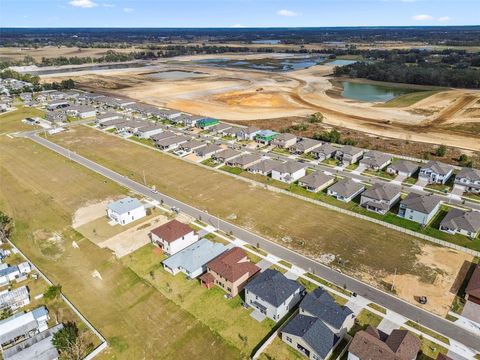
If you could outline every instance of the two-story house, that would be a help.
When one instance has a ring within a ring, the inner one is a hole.
[[[480,170],[465,167],[456,175],[454,183],[454,187],[470,193],[480,194]]]
[[[423,179],[429,184],[445,184],[452,175],[453,173],[453,166],[449,165],[436,161],[429,161],[427,164],[423,165],[420,169],[419,175],[419,179]]]
[[[398,216],[418,223],[424,226],[428,224],[438,211],[442,203],[441,198],[434,194],[419,194],[411,192],[405,199],[400,202]]]
[[[150,236],[152,243],[158,246],[168,255],[172,255],[184,249],[198,240],[198,236],[192,228],[186,224],[182,223],[175,219],[174,219],[150,231]]]

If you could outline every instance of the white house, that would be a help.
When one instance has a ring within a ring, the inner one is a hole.
[[[306,172],[307,165],[302,163],[290,160],[277,166],[273,168],[271,173],[273,179],[281,181],[287,183],[292,183],[305,176]]]
[[[455,180],[455,187],[467,192],[475,193],[480,194],[480,170],[475,169],[471,168],[462,168],[462,170],[456,175]]]
[[[0,293],[0,309],[10,308],[13,311],[24,306],[28,305],[30,302],[29,291],[26,285],[18,288],[10,290],[5,290]]]
[[[111,203],[107,206],[107,216],[116,223],[121,225],[125,225],[146,216],[146,211],[144,206],[139,200],[135,198],[128,197]]]
[[[72,106],[67,109],[67,113],[72,116],[74,116],[83,119],[94,117],[96,116],[96,109],[92,107],[79,105],[81,106]]]
[[[157,245],[168,255],[173,255],[192,244],[198,240],[198,235],[187,225],[176,220],[172,220],[150,231],[151,242]]]
[[[49,317],[47,309],[43,306],[41,306],[29,312],[17,313],[4,320],[0,321],[0,345],[2,346],[17,342],[20,340],[28,338],[48,329],[48,323]]]
[[[453,166],[449,165],[436,161],[429,161],[428,163],[420,168],[419,179],[424,179],[430,184],[445,184],[453,173]]]
[[[0,264],[0,287],[8,284],[12,281],[18,278],[31,272],[31,267],[28,262],[24,262],[17,265],[8,266],[7,264]]]

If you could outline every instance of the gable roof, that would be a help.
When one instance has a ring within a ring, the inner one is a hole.
[[[171,243],[175,241],[192,232],[194,230],[189,226],[174,219],[150,231],[154,234],[166,242]]]
[[[258,296],[265,301],[276,307],[280,306],[288,298],[297,291],[303,291],[304,287],[295,281],[287,278],[280,272],[272,269],[268,269],[258,275],[245,286],[246,290]]]
[[[248,171],[252,171],[271,172],[275,167],[279,166],[282,162],[277,160],[270,159],[266,159],[252,165],[247,168]]]
[[[331,295],[321,288],[317,288],[312,292],[307,294],[300,303],[300,309],[318,318],[322,321],[336,329],[340,329],[347,317],[353,313],[351,309],[345,306],[341,306],[337,304]]]
[[[301,337],[321,358],[325,358],[337,343],[339,339],[329,328],[318,319],[314,317],[297,314],[292,320],[288,322],[286,326],[282,329],[282,333],[290,334],[296,336]]]
[[[451,171],[453,170],[453,166],[436,161],[430,161],[425,165],[420,168],[423,169],[430,169],[435,173],[442,175],[446,175],[447,174]]]
[[[197,155],[202,157],[206,155],[207,154],[214,153],[220,151],[222,148],[220,146],[213,144],[206,144],[206,146],[195,150],[195,152]]]
[[[419,194],[410,192],[405,199],[401,201],[400,205],[408,208],[412,210],[426,214],[430,214],[437,206],[441,202],[441,198],[433,194]]]
[[[341,152],[348,155],[353,156],[363,152],[363,149],[349,145],[347,145],[338,150]]]
[[[281,173],[285,173],[290,174],[294,173],[304,168],[308,167],[308,165],[296,161],[290,160],[289,160],[284,163],[279,164],[279,165],[272,169],[272,170],[277,171]]]
[[[376,183],[368,189],[362,194],[362,198],[364,196],[370,198],[381,201],[390,201],[396,197],[400,192],[400,187],[384,184]]]
[[[322,143],[320,141],[307,138],[302,138],[302,139],[292,146],[292,148],[298,151],[305,151],[310,149],[313,147],[318,147],[322,145]]]
[[[207,264],[208,268],[224,278],[228,281],[233,283],[242,277],[248,273],[250,278],[261,269],[248,260],[244,261],[247,255],[245,251],[239,247],[235,247],[229,250],[228,250]]]
[[[118,214],[123,214],[143,206],[143,204],[137,199],[135,198],[127,197],[125,198],[124,198],[108,204],[107,208],[114,212]]]
[[[331,186],[327,189],[334,192],[338,194],[337,195],[349,198],[352,195],[364,188],[364,185],[358,182],[356,182],[349,178],[344,178]]]
[[[469,295],[471,295],[475,297],[480,298],[480,265],[476,265],[475,269],[469,281],[465,291]]]
[[[314,188],[318,188],[334,179],[334,177],[332,176],[327,175],[322,172],[318,171],[316,171],[299,179],[299,182],[303,183],[310,187]]]
[[[261,160],[262,156],[254,153],[252,154],[248,153],[250,154],[243,154],[228,161],[230,163],[238,164],[242,166]]]
[[[340,150],[340,148],[336,147],[329,143],[325,143],[322,145],[312,150],[312,153],[317,154],[322,154],[329,155],[337,151],[338,150]]]
[[[456,176],[456,178],[465,178],[471,181],[479,181],[480,179],[480,170],[471,168],[463,167],[460,171]]]
[[[360,162],[364,164],[375,166],[380,166],[384,164],[392,159],[392,155],[377,151],[368,151],[368,152],[364,154],[363,158]]]
[[[418,170],[419,166],[419,165],[413,162],[406,160],[398,160],[393,164],[389,166],[389,167],[398,171],[398,172],[413,173]]]
[[[464,211],[457,208],[452,208],[447,214],[441,222],[440,225],[452,229],[459,229],[474,233],[480,231],[480,212],[476,211]]]

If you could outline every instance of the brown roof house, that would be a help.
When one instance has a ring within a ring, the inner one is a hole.
[[[235,297],[243,288],[248,281],[260,271],[260,268],[248,260],[246,252],[242,249],[238,247],[234,247],[215,258],[207,264],[207,272],[200,277],[201,282],[204,287],[211,288],[214,284],[226,291],[231,297]]]
[[[366,330],[363,330],[356,333],[348,349],[348,360],[415,360],[421,347],[421,342],[415,335],[407,330],[393,330],[389,336],[385,334],[370,325]]]
[[[162,249],[169,255],[173,255],[194,243],[198,240],[198,236],[191,227],[176,220],[172,220],[150,231],[150,236],[152,243],[158,246]]]
[[[480,265],[477,265],[472,275],[466,288],[467,300],[480,305]]]

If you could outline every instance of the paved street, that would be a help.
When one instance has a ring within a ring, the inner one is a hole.
[[[24,136],[46,147],[136,192],[170,206],[176,207],[181,211],[195,218],[201,217],[203,222],[220,227],[222,231],[230,232],[235,236],[253,245],[258,246],[274,255],[286,260],[299,267],[309,271],[329,281],[356,293],[370,300],[442,334],[480,352],[480,338],[472,333],[455,325],[447,320],[425,311],[400,299],[339,272],[333,270],[328,267],[239,227],[229,223],[203,211],[178,201],[166,195],[159,193],[154,193],[147,187],[51,142],[37,136],[32,132]]]

